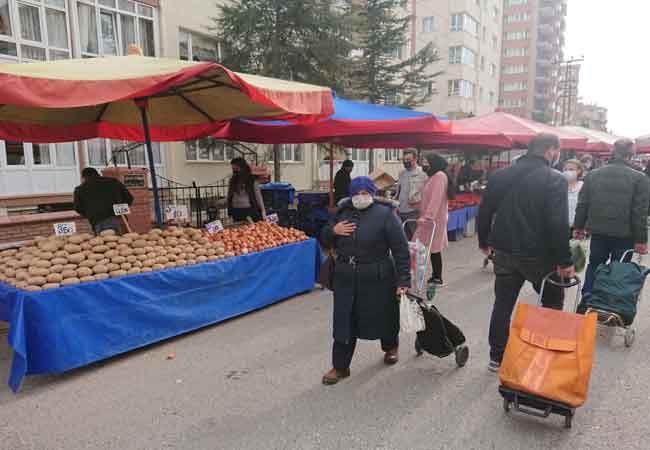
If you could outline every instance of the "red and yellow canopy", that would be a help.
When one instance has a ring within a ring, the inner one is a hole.
[[[0,139],[35,142],[51,142],[70,141],[101,137],[138,141],[144,140],[139,104],[146,101],[152,141],[170,141],[189,140],[208,135],[217,130],[225,121],[237,118],[273,118],[294,120],[298,122],[331,115],[334,111],[332,95],[328,88],[244,74],[235,73],[216,63],[199,63],[168,59],[133,56],[125,56],[23,64],[0,64]]]

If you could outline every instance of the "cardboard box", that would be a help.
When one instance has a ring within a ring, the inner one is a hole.
[[[389,174],[383,171],[378,169],[369,175],[374,182],[376,186],[379,190],[383,190],[388,188],[394,185],[397,181]]]

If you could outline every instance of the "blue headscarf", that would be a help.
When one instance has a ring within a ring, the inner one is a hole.
[[[370,177],[365,176],[361,176],[353,179],[350,184],[349,189],[349,193],[350,197],[357,195],[361,191],[365,191],[372,195],[374,195],[377,189],[373,181]]]

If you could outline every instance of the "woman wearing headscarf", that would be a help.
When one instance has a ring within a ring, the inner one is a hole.
[[[332,368],[322,378],[324,384],[334,384],[350,375],[350,366],[357,340],[380,340],[386,364],[396,364],[398,359],[399,307],[398,298],[410,285],[410,259],[407,241],[396,213],[397,202],[375,197],[376,188],[370,177],[357,177],[351,181],[349,192],[350,196],[339,201],[339,211],[332,223],[322,231],[322,241],[326,247],[334,248],[336,257],[333,279],[334,298]]]
[[[422,167],[429,178],[423,190],[421,211],[415,238],[428,245],[434,223],[435,229],[431,249],[432,276],[429,282],[440,287],[444,286],[442,275],[443,269],[442,256],[441,252],[448,246],[447,228],[448,220],[448,200],[453,198],[455,194],[455,189],[450,177],[446,173],[448,162],[441,156],[431,152],[425,156]]]
[[[231,161],[232,171],[232,176],[230,180],[227,200],[228,214],[236,222],[244,221],[249,217],[256,222],[266,217],[265,209],[259,185],[255,179],[247,162],[242,158],[235,158]]]

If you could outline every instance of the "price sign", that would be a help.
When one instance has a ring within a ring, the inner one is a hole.
[[[217,220],[206,224],[205,226],[208,232],[208,233],[212,234],[220,232],[224,230],[223,223],[219,220]]]
[[[267,215],[266,218],[267,223],[274,224],[280,223],[279,222],[279,218],[277,214],[275,213],[273,214]]]
[[[72,235],[77,233],[75,222],[67,222],[65,223],[54,223],[54,229],[55,235],[60,236],[67,236]]]
[[[165,207],[165,217],[167,221],[172,221],[176,219],[176,214],[177,210],[175,205],[173,205]]]
[[[114,214],[117,216],[121,216],[130,214],[130,209],[128,204],[124,203],[122,204],[114,204],[113,206]]]

